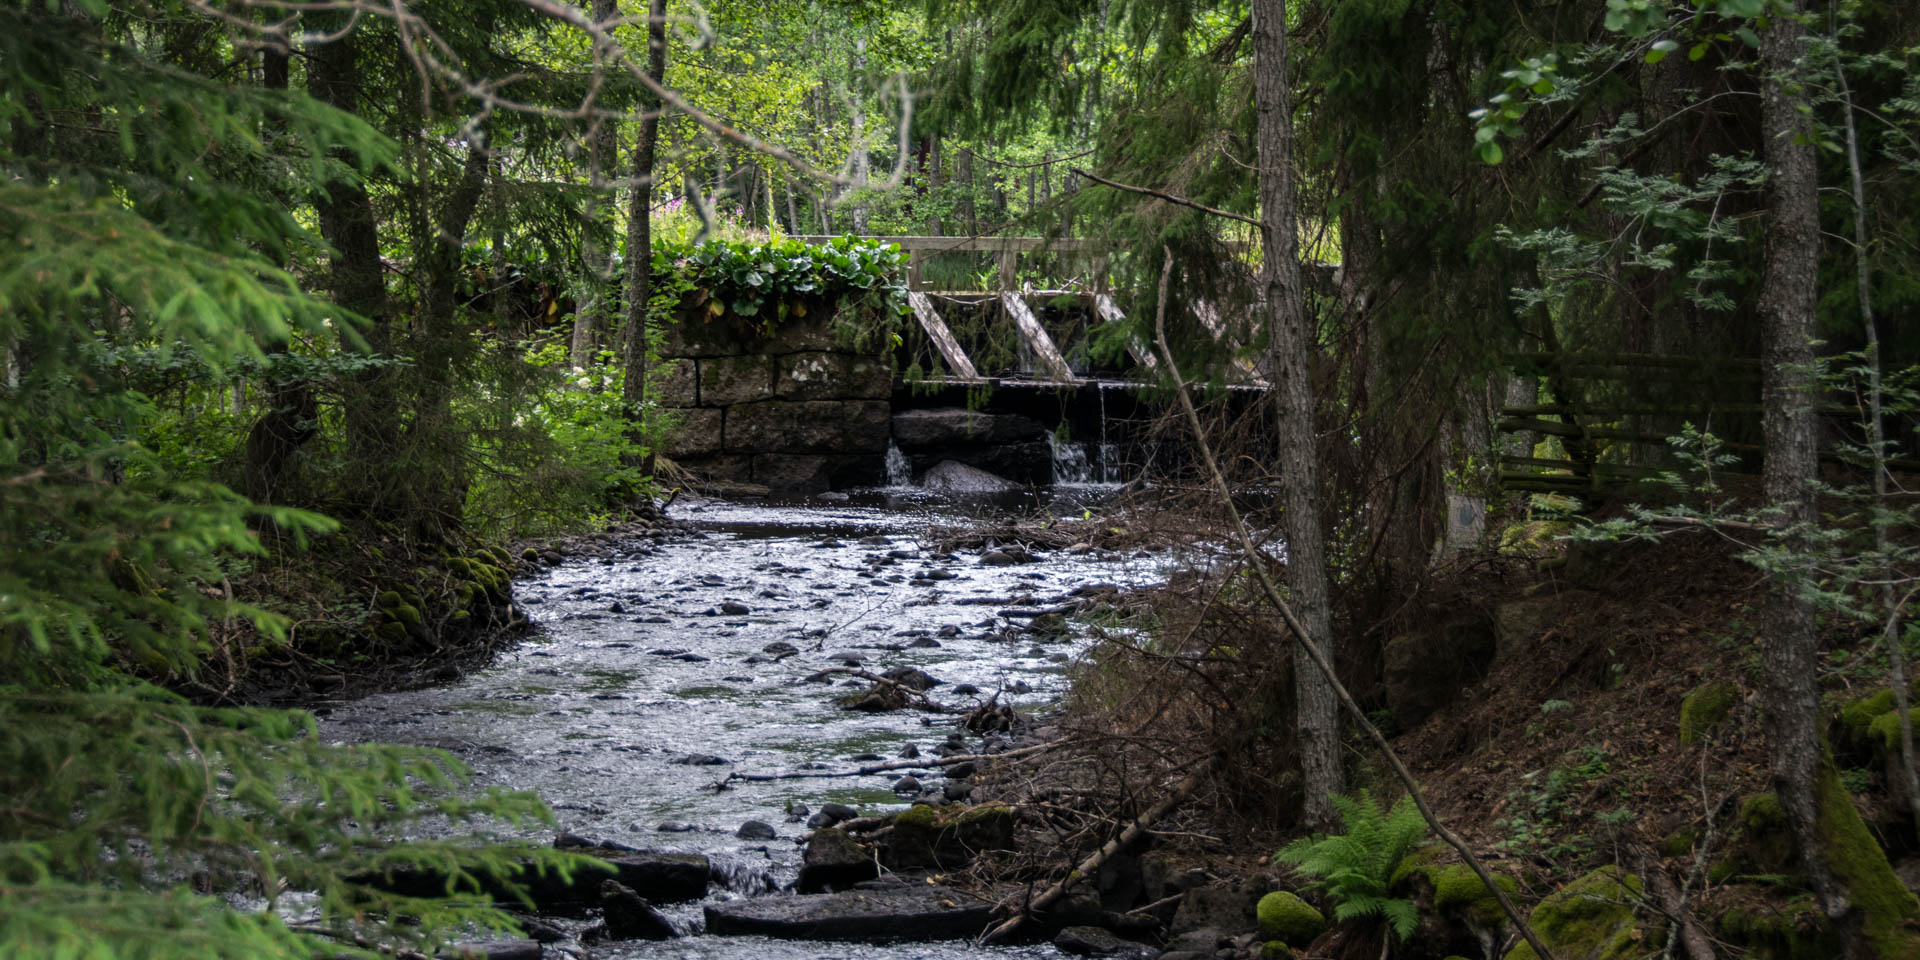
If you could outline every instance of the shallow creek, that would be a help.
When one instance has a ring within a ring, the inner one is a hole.
[[[788,820],[789,805],[851,804],[866,814],[904,808],[909,799],[890,789],[903,773],[917,773],[935,798],[944,782],[935,769],[852,777],[734,782],[717,791],[728,774],[854,768],[914,746],[926,757],[954,730],[950,718],[921,712],[863,713],[838,709],[832,699],[867,682],[841,675],[824,685],[804,678],[857,657],[867,672],[914,666],[945,682],[929,693],[938,702],[965,707],[994,694],[1027,708],[1054,701],[1065,689],[1065,663],[1085,646],[1078,634],[1049,642],[996,636],[1028,619],[1000,615],[1009,608],[1051,605],[1084,584],[1143,584],[1161,575],[1160,559],[1056,552],[1024,564],[991,566],[975,552],[939,557],[925,537],[936,524],[954,524],[983,506],[875,495],[833,505],[744,505],[713,501],[675,504],[677,530],[663,540],[622,543],[609,556],[574,558],[514,588],[541,631],[495,664],[446,686],[377,696],[333,706],[322,719],[324,735],[339,741],[381,740],[446,748],[476,770],[478,784],[535,790],[546,798],[566,831],[640,847],[706,853],[731,882],[711,888],[713,898],[750,895],[790,884],[798,869],[805,824]],[[673,942],[602,945],[595,957],[1053,957],[1051,946],[978,950],[963,943],[876,946],[778,942],[699,935],[699,903],[665,911],[695,934]],[[773,825],[775,839],[740,839],[735,832],[749,819]],[[1057,515],[1079,515],[1079,505],[1058,499],[1048,506]],[[799,650],[782,658],[766,649],[778,642]],[[978,695],[955,694],[960,683],[978,687]]]

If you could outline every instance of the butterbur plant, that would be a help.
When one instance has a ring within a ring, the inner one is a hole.
[[[1331,798],[1346,830],[1345,834],[1308,837],[1291,843],[1274,855],[1275,862],[1291,865],[1297,872],[1314,879],[1308,888],[1325,894],[1334,906],[1334,918],[1342,922],[1377,917],[1385,920],[1397,938],[1404,940],[1413,934],[1418,920],[1416,907],[1410,900],[1389,896],[1390,879],[1406,853],[1428,834],[1428,825],[1410,798],[1403,797],[1388,811],[1364,789],[1350,798],[1334,794]]]

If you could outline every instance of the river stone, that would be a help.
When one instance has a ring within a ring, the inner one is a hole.
[[[496,941],[453,943],[444,948],[437,956],[446,960],[542,960],[542,948],[538,941],[530,939],[512,939]]]
[[[918,794],[923,786],[919,779],[911,774],[901,777],[893,783],[891,789],[895,794],[907,793]]]
[[[958,493],[986,494],[1007,492],[1018,489],[1016,485],[992,473],[952,460],[943,460],[925,472],[920,484],[927,489]]]
[[[885,672],[882,676],[886,678],[918,692],[923,692],[944,683],[925,672],[914,667],[896,667]]]
[[[878,868],[871,850],[837,827],[826,827],[815,831],[808,839],[795,889],[807,893],[846,887],[878,876]],[[720,932],[713,929],[709,920],[709,932]]]
[[[902,411],[893,415],[891,425],[893,440],[902,450],[941,449],[966,444],[1002,444],[1041,440],[1047,435],[1046,427],[1033,419],[1013,414],[991,414],[959,407]]]
[[[864,889],[831,894],[799,894],[743,899],[708,905],[705,910],[707,933],[714,935],[758,935],[784,939],[878,942],[966,939],[980,934],[990,923],[992,906],[944,887],[899,885],[881,889]]]
[[[607,936],[613,940],[662,940],[675,938],[678,934],[672,924],[645,899],[626,886],[614,880],[605,880],[601,887],[601,900]]]
[[[1263,884],[1255,880],[1242,879],[1238,881],[1212,884],[1188,890],[1174,916],[1171,929],[1176,932],[1207,928],[1230,930],[1252,929],[1256,923],[1256,909],[1259,899],[1268,891]]]
[[[831,818],[835,823],[859,818],[858,810],[849,805],[840,803],[826,803],[821,807],[821,812]]]
[[[1159,955],[1158,951],[1141,944],[1126,940],[1105,929],[1095,926],[1071,926],[1063,929],[1053,940],[1054,945],[1066,953],[1084,956],[1108,956],[1148,960]]]
[[[982,554],[979,560],[980,564],[987,566],[1006,566],[1013,565],[1019,562],[1011,554],[1000,550],[991,550]]]

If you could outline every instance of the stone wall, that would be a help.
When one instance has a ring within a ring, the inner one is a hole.
[[[703,310],[690,309],[663,331],[661,353],[669,365],[657,389],[661,402],[681,420],[663,452],[679,466],[706,480],[765,485],[771,489],[810,493],[883,483],[889,438],[893,371],[888,358],[853,354],[836,343],[829,328],[830,310],[817,308],[804,318],[789,318],[776,333],[765,337],[734,316],[710,319]]]

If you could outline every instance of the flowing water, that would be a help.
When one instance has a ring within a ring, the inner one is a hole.
[[[843,675],[809,683],[809,675],[854,661],[871,673],[911,665],[943,681],[930,696],[961,707],[995,695],[1028,708],[1049,703],[1064,691],[1067,665],[1085,646],[1077,634],[1045,642],[1007,629],[1029,621],[999,611],[1057,603],[1077,586],[1145,583],[1160,576],[1160,560],[1095,553],[1046,555],[1031,564],[986,565],[978,553],[936,554],[928,533],[983,507],[876,494],[833,505],[738,505],[715,501],[675,504],[678,530],[661,541],[633,541],[604,557],[573,560],[516,585],[516,594],[542,631],[496,664],[447,686],[375,696],[332,707],[322,732],[339,741],[378,740],[445,747],[475,769],[480,784],[540,791],[568,831],[642,847],[708,853],[730,879],[714,897],[752,895],[790,884],[798,869],[804,824],[788,819],[789,807],[842,801],[868,813],[904,808],[908,799],[891,788],[901,774],[916,771],[936,792],[942,782],[935,769],[855,777],[724,783],[730,771],[765,773],[814,768],[850,769],[877,758],[895,759],[910,743],[926,756],[954,730],[949,717],[910,710],[873,714],[841,710],[832,699],[866,683]],[[965,944],[829,945],[696,935],[680,941],[596,949],[597,957],[1054,957],[1051,946],[978,950]],[[776,839],[740,840],[735,831],[749,819],[773,825]],[[1078,517],[1084,503],[1028,504],[1025,508]],[[697,932],[698,904],[667,911]]]

